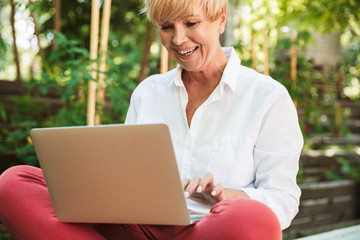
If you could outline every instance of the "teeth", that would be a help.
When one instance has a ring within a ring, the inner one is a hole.
[[[186,51],[182,51],[178,50],[178,51],[181,55],[188,56],[194,52],[197,47],[195,47]]]

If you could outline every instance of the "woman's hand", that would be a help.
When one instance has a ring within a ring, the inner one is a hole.
[[[224,188],[222,184],[214,185],[213,178],[213,173],[206,173],[203,178],[183,179],[182,182],[183,185],[185,198],[190,198],[197,202],[204,204],[210,205],[212,206],[221,201],[230,198],[241,197],[245,198],[249,198],[247,194],[242,191],[236,190],[234,189]]]
[[[189,198],[190,197],[195,201],[205,204],[213,205],[220,201],[224,199],[223,191],[223,187],[221,183],[215,186],[213,182],[213,175],[210,173],[206,173],[204,177],[202,178],[197,177],[192,179],[183,179],[182,182],[183,185],[185,198]]]

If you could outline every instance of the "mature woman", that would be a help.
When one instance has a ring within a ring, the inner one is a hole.
[[[159,226],[119,224],[115,225],[65,224],[56,219],[42,174],[40,169],[22,166],[10,169],[0,176],[0,219],[17,239],[198,239],[281,239],[281,229],[288,227],[298,210],[300,191],[296,183],[299,156],[303,143],[296,112],[290,97],[285,88],[273,79],[242,66],[233,48],[221,48],[219,37],[225,30],[227,0],[145,0],[146,11],[150,20],[158,26],[161,41],[175,61],[179,64],[177,68],[163,74],[151,76],[140,84],[133,94],[126,124],[154,123],[165,123],[169,126],[189,208],[193,212],[208,213],[205,217],[195,224],[187,226]]]

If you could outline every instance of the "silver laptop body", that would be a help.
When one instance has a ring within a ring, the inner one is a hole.
[[[147,125],[107,125],[72,127],[48,128],[34,129],[30,131],[40,165],[43,171],[57,218],[63,222],[115,223],[144,224],[186,225],[191,223],[188,212],[168,127],[163,124],[151,124]]]

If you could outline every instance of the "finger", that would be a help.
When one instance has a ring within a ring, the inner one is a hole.
[[[211,195],[216,197],[217,196],[221,195],[223,191],[223,185],[221,184],[217,184],[213,189],[211,193]]]
[[[190,183],[190,179],[186,178],[185,178],[183,179],[182,180],[182,186],[184,190],[188,185]]]
[[[204,175],[204,176],[200,181],[199,185],[197,189],[197,192],[205,192],[203,191],[210,193],[214,187],[213,180],[213,174],[209,172]]]
[[[186,198],[192,195],[195,190],[198,186],[200,181],[200,178],[196,177],[196,178],[191,179],[189,183],[188,184],[185,189],[185,193],[184,193]]]

